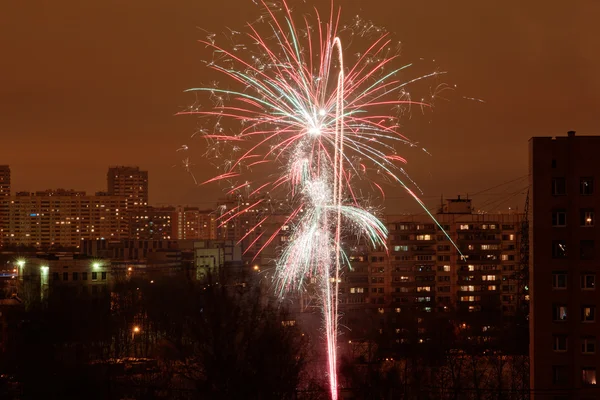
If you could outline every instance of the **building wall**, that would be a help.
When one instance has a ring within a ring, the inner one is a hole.
[[[127,203],[126,205],[128,210],[145,207],[149,206],[148,189],[148,172],[140,170],[139,167],[127,166],[118,166],[114,167],[110,167],[107,174],[107,189],[109,194],[113,196],[123,196],[127,198]]]
[[[597,349],[600,329],[597,323],[599,299],[595,285],[599,255],[594,246],[600,241],[599,230],[593,214],[588,222],[581,213],[595,211],[599,206],[598,180],[600,176],[600,164],[597,159],[600,148],[600,137],[577,137],[573,133],[566,137],[535,137],[530,140],[530,173],[532,189],[530,272],[531,305],[530,322],[531,389],[535,399],[597,399],[599,393],[595,383],[600,361]],[[583,321],[584,307],[592,307],[595,315],[592,321]],[[582,188],[587,180],[592,186],[592,193],[583,195]],[[594,351],[584,355],[584,346],[589,350],[588,343],[594,343]],[[582,279],[589,281],[582,288]],[[562,310],[567,311],[564,320]]]
[[[201,210],[195,207],[177,207],[173,213],[172,218],[172,230],[171,237],[177,239],[210,240],[216,240],[217,236],[217,216],[214,210]]]
[[[175,211],[175,207],[157,207],[148,206],[141,208],[137,208],[129,211],[129,230],[131,239],[144,240],[164,240],[173,239],[172,234],[173,229],[172,218]]]
[[[25,192],[9,197],[9,211],[7,228],[3,240],[4,245],[21,245],[41,247],[56,246],[79,247],[81,240],[88,239],[119,239],[127,236],[128,230],[125,208],[125,199],[121,197],[109,196],[88,196],[83,192],[68,191],[59,189],[33,193]]]
[[[0,165],[0,248],[2,245],[3,239],[6,233],[8,221],[9,209],[9,205],[10,203],[9,198],[11,194],[11,176],[10,167],[7,165]]]

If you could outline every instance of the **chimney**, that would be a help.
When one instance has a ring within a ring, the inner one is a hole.
[[[567,132],[568,136],[569,137],[574,137],[576,133],[576,131],[569,131]]]

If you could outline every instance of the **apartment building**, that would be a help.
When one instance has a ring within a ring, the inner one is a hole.
[[[112,196],[124,196],[127,200],[126,206],[128,211],[139,208],[143,208],[148,206],[148,171],[143,171],[134,166],[116,166],[109,168],[107,175],[107,186],[108,194]]]
[[[429,340],[434,332],[426,328],[428,321],[440,314],[446,321],[451,318],[456,321],[456,327],[466,330],[475,341],[484,342],[492,339],[494,329],[515,315],[525,284],[516,277],[519,266],[519,235],[523,214],[473,214],[470,199],[450,199],[435,217],[441,227],[427,215],[409,215],[387,216],[385,220],[389,233],[387,249],[354,249],[350,257],[352,268],[345,272],[341,284],[340,309],[346,315],[344,322],[353,327],[352,331],[358,339],[369,329],[376,329],[396,343]],[[417,337],[406,328],[414,323],[423,323],[415,329]],[[367,317],[372,321],[365,323]]]
[[[196,207],[187,207],[177,206],[171,219],[172,229],[171,237],[177,239],[212,240],[217,239],[217,223],[215,210],[202,210]]]
[[[9,165],[0,165],[0,246],[2,246],[2,238],[4,237],[6,228],[7,228],[9,207],[9,198],[11,194],[11,173]]]
[[[126,203],[125,198],[101,194],[93,196],[88,195],[84,192],[70,190],[59,189],[34,192],[20,192],[13,196],[8,197],[8,218],[3,239],[3,245],[16,245],[40,247],[60,246],[77,248],[83,239],[118,239],[126,237],[128,228],[125,209]]]
[[[566,137],[534,137],[529,140],[530,175],[532,191],[530,270],[531,307],[530,318],[530,374],[532,397],[536,400],[582,399],[599,399],[600,393],[597,382],[600,365],[600,353],[597,348],[600,329],[598,314],[600,299],[595,285],[599,268],[599,255],[594,246],[600,241],[600,230],[596,224],[595,211],[599,206],[600,194],[594,184],[600,177],[600,164],[597,159],[600,148],[600,136],[577,136],[571,131]]]
[[[145,206],[128,211],[129,221],[129,230],[131,239],[146,240],[165,240],[172,239],[173,229],[172,219],[176,213],[174,207],[159,207]]]

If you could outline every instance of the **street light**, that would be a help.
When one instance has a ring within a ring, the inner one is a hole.
[[[92,266],[94,269],[98,269],[101,265],[101,263],[99,262],[94,262],[92,265]]]

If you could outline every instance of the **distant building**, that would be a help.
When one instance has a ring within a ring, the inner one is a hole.
[[[173,231],[172,219],[175,213],[175,207],[158,207],[147,206],[138,208],[129,211],[129,238],[140,240],[166,240],[173,239],[172,235]]]
[[[14,264],[18,269],[18,278],[19,284],[18,297],[26,303],[39,299],[44,301],[52,290],[60,287],[76,289],[78,293],[84,293],[92,295],[108,292],[112,283],[110,260],[84,258],[71,254],[48,254],[20,260]]]
[[[7,225],[8,221],[9,205],[10,203],[9,198],[11,194],[11,173],[9,165],[0,165],[0,246],[2,246],[3,239],[6,233]]]
[[[600,363],[600,352],[598,348],[600,336],[599,315],[600,298],[596,284],[599,267],[600,253],[594,249],[600,240],[600,230],[595,217],[595,212],[600,206],[600,192],[595,186],[600,179],[600,136],[576,136],[574,132],[569,132],[567,137],[532,137],[529,142],[530,160],[530,175],[532,191],[530,271],[531,304],[530,319],[530,374],[532,398],[536,400],[581,399],[600,399],[598,383]]]
[[[172,229],[171,237],[176,239],[213,240],[217,239],[217,223],[215,210],[202,210],[196,207],[186,207],[178,206],[175,210],[171,219]]]
[[[81,253],[89,257],[96,257],[109,259],[113,261],[147,262],[161,258],[166,258],[166,254],[162,256],[154,255],[152,253],[167,253],[175,255],[173,262],[181,261],[181,251],[186,250],[193,251],[193,241],[163,240],[152,240],[124,239],[122,240],[83,240],[81,247]]]
[[[389,231],[387,248],[370,248],[366,242],[346,250],[352,267],[343,273],[340,283],[340,311],[342,315],[342,324],[350,329],[344,336],[353,341],[377,332],[393,347],[399,345],[413,345],[433,340],[440,330],[432,321],[443,320],[476,345],[490,344],[498,338],[503,322],[514,317],[519,307],[520,291],[526,283],[519,280],[516,273],[519,268],[519,243],[523,214],[474,214],[470,199],[448,199],[435,216],[441,227],[427,215],[400,215],[386,216],[384,221]],[[302,298],[302,310],[310,311],[315,299]]]
[[[11,171],[9,165],[0,165],[0,197],[5,197],[11,195]]]
[[[114,196],[122,196],[127,199],[126,206],[128,211],[135,209],[148,207],[148,172],[140,170],[139,167],[129,166],[117,166],[115,167],[110,167],[107,174],[107,190],[109,195]]]
[[[82,239],[119,239],[127,236],[127,222],[125,210],[125,201],[124,197],[106,196],[89,196],[84,192],[70,190],[58,189],[32,193],[28,192],[19,192],[14,196],[8,197],[9,205],[8,221],[3,239],[3,245],[43,247],[61,246],[78,248]]]

